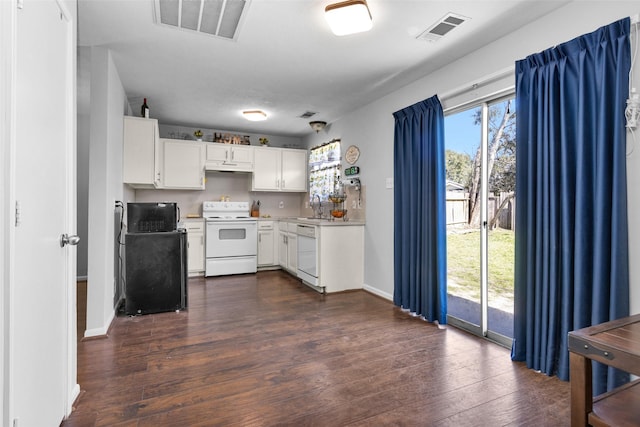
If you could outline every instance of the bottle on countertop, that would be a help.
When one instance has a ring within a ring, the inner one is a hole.
[[[251,209],[250,214],[251,217],[259,217],[260,215],[260,202],[258,199],[257,203],[254,199]]]
[[[147,104],[147,100],[145,97],[142,105],[141,108],[141,116],[145,118],[149,118],[149,108]]]

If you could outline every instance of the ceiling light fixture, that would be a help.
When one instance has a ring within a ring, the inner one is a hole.
[[[247,111],[243,111],[243,113],[242,113],[247,120],[254,121],[261,121],[266,120],[267,116],[263,111],[257,110],[249,110]]]
[[[310,121],[309,124],[313,130],[317,133],[324,129],[327,124],[326,122],[322,121]]]
[[[367,31],[372,28],[372,18],[366,0],[348,0],[342,2],[328,5],[325,9],[325,16],[333,33],[339,36],[357,33]]]

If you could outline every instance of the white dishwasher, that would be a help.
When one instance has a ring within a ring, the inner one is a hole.
[[[296,234],[298,235],[297,244],[298,249],[297,253],[298,257],[297,273],[299,278],[305,282],[313,286],[318,286],[318,259],[317,238],[316,236],[317,230],[316,226],[302,224],[298,224]]]

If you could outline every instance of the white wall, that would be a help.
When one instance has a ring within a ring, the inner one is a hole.
[[[88,222],[88,249],[87,324],[86,336],[102,335],[106,333],[115,314],[114,303],[114,222],[115,200],[123,200],[124,195],[122,183],[122,147],[123,117],[128,107],[123,87],[109,51],[104,48],[91,48],[91,103],[90,128]]]
[[[582,1],[572,3],[542,18],[407,86],[351,113],[331,124],[323,132],[305,137],[305,143],[310,146],[335,138],[341,138],[345,149],[353,143],[361,148],[361,157],[357,164],[361,167],[361,181],[368,186],[367,221],[365,236],[365,282],[368,289],[388,298],[393,296],[393,190],[385,188],[385,178],[393,176],[393,112],[437,94],[443,94],[475,82],[500,71],[513,66],[514,62],[527,56],[594,30],[626,16],[631,16],[640,13],[640,3],[636,1]],[[630,260],[640,257],[640,224],[637,220],[640,214],[640,194],[634,191],[640,178],[640,140],[635,149],[628,157]],[[631,313],[640,313],[640,267],[631,261]],[[636,66],[636,81],[640,84],[640,66]],[[505,84],[513,86],[513,79],[507,79]],[[444,107],[451,107],[444,102]]]
[[[77,272],[78,280],[86,279],[87,275],[88,251],[88,199],[89,195],[90,133],[90,115],[86,113],[84,114],[78,114],[77,121],[77,223],[77,234],[80,238],[80,242],[77,247]]]

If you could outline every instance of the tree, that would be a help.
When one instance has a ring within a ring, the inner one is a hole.
[[[445,150],[446,174],[446,179],[462,185],[467,188],[470,186],[471,182],[472,160],[470,155],[466,153],[463,153],[451,150]]]
[[[515,187],[515,113],[512,107],[513,99],[506,102],[492,105],[488,110],[488,131],[487,164],[489,180],[489,188],[491,192],[513,191]],[[472,177],[469,194],[470,208],[470,226],[479,227],[480,223],[480,207],[481,157],[481,143],[477,148],[472,167]],[[479,109],[474,118],[474,125],[482,124],[482,110]]]

